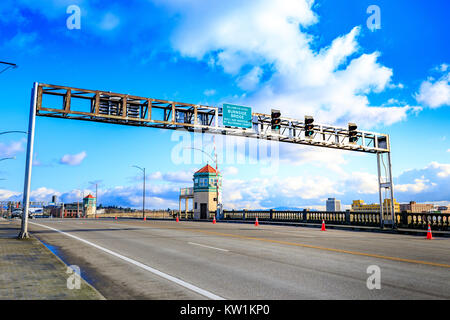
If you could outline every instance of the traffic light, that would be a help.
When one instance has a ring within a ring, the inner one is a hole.
[[[356,143],[358,139],[357,134],[357,130],[356,132],[357,126],[355,123],[348,123],[349,144],[350,143]]]
[[[305,137],[310,138],[313,136],[314,132],[313,127],[314,129],[313,121],[314,123],[314,118],[311,116],[305,116]]]
[[[280,110],[272,109],[271,112],[271,127],[272,131],[274,131],[279,132],[281,125],[281,121],[280,117],[281,115]]]

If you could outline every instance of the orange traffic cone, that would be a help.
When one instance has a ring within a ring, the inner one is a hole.
[[[216,218],[214,216],[213,220],[213,224],[216,224]]]
[[[176,222],[179,222],[179,219],[177,215],[176,218]]]
[[[256,217],[255,224],[255,226],[259,226],[258,217]]]
[[[325,224],[324,220],[322,220],[322,224],[321,231],[326,231]]]
[[[427,235],[426,239],[431,239],[429,240],[433,239],[431,229],[430,224],[428,224],[428,228]]]

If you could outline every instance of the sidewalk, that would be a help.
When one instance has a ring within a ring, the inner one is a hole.
[[[10,221],[0,218],[0,300],[34,299],[39,300],[94,300],[105,299],[102,295],[81,278],[81,288],[71,290],[67,288],[67,280],[71,275],[67,273],[67,266],[57,257],[52,253],[38,240],[31,235],[31,239],[21,240],[16,239],[20,228],[20,220],[14,221]]]

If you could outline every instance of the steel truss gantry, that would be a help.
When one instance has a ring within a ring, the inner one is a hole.
[[[382,189],[387,189],[390,194],[391,203],[393,206],[393,188],[391,172],[390,149],[389,135],[361,130],[357,130],[357,141],[353,143],[349,142],[349,128],[314,123],[314,134],[310,137],[305,136],[305,121],[282,117],[279,131],[272,131],[271,126],[271,115],[259,113],[252,113],[252,128],[244,128],[228,127],[223,125],[222,116],[222,108],[197,104],[193,104],[115,93],[108,91],[83,89],[71,87],[39,83],[35,83],[33,88],[30,115],[30,127],[28,133],[27,166],[31,174],[31,165],[32,160],[35,116],[39,116],[99,122],[126,125],[176,130],[183,129],[188,131],[215,134],[236,136],[343,150],[376,154],[378,162],[378,177],[381,202]],[[380,164],[386,154],[389,169],[383,179]],[[26,172],[25,184],[24,189],[24,203],[28,204],[29,183]],[[392,219],[386,219],[380,202],[382,222],[393,225],[394,211],[391,210]]]

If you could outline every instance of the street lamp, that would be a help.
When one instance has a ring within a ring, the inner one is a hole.
[[[4,69],[0,71],[0,74],[9,69],[10,68],[17,68],[18,66],[16,64],[2,61],[0,61],[0,65],[1,64],[7,65],[5,69],[4,67]]]
[[[15,155],[14,157],[11,157],[1,158],[0,161],[11,159],[16,159]]]
[[[98,182],[96,181],[89,181],[89,184],[94,185],[95,185],[96,194],[95,198],[96,196],[96,208],[98,204]]]
[[[131,166],[139,169],[142,171],[143,171],[143,207],[142,211],[143,215],[143,220],[145,217],[145,168],[142,168],[138,166],[135,165]]]
[[[7,131],[3,132],[0,132],[0,135],[11,133],[22,133],[27,134],[27,132],[23,131]]]

